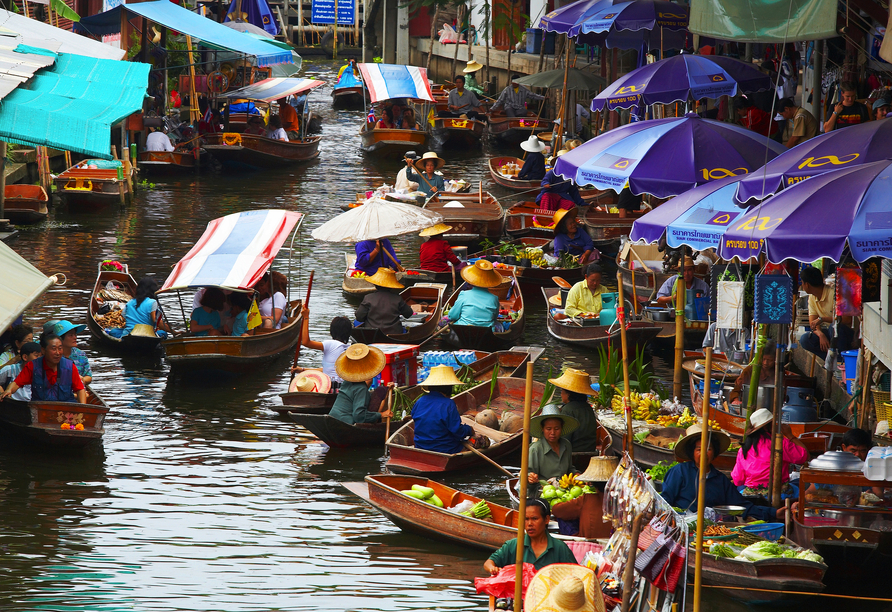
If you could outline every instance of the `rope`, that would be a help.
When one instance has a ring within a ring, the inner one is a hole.
[[[844,599],[858,601],[892,602],[892,599],[871,597],[855,596],[842,595],[838,594],[816,593],[785,590],[781,591],[770,589],[764,589],[748,587],[723,586],[717,585],[709,585],[703,584],[702,588],[710,588],[726,590],[741,590],[772,593],[784,593],[794,595],[803,595],[817,597],[824,597]]]

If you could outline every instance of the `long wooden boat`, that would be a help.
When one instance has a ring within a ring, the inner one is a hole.
[[[502,234],[505,212],[498,200],[491,194],[481,190],[475,193],[444,193],[429,201],[426,208],[443,216],[444,222],[453,228],[441,236],[452,245],[473,243],[485,239],[498,241]]]
[[[527,140],[530,135],[553,131],[554,124],[552,120],[540,119],[533,117],[494,117],[490,115],[488,119],[489,133],[499,144],[510,145],[517,145]]]
[[[336,87],[331,91],[332,103],[332,108],[339,109],[362,109],[364,102],[364,87],[360,85],[351,87]]]
[[[95,208],[122,201],[122,192],[124,203],[129,202],[132,197],[130,186],[125,177],[122,168],[115,169],[93,168],[88,168],[88,159],[76,164],[63,172],[54,179],[55,193],[60,199],[70,207],[87,208]]]
[[[249,134],[227,133],[205,134],[205,150],[223,165],[238,168],[260,169],[284,167],[313,160],[319,155],[320,136],[309,136],[300,141],[287,142]]]
[[[375,286],[370,283],[363,277],[352,276],[356,257],[355,253],[344,252],[346,266],[342,283],[342,290],[349,297],[359,298],[375,290]],[[427,282],[435,280],[435,273],[429,271],[419,270],[407,270],[406,272],[396,272],[396,279],[403,284],[407,284],[419,282]]]
[[[666,462],[666,466],[676,460],[673,450],[644,442],[634,441],[634,461],[646,468],[650,468],[662,461]],[[737,450],[727,451],[716,458],[713,463],[715,467],[726,474],[730,474],[736,462]],[[617,430],[611,427],[604,425],[611,435],[611,448],[612,454],[622,456],[626,432]],[[679,430],[680,435],[684,433]]]
[[[127,335],[121,338],[109,335],[96,319],[99,308],[107,301],[104,296],[107,284],[113,282],[120,286],[119,292],[134,297],[136,293],[136,281],[129,273],[129,267],[124,263],[124,272],[103,270],[98,271],[97,278],[92,291],[87,313],[87,325],[94,337],[106,344],[119,347],[126,350],[141,353],[151,353],[159,348],[161,340],[156,337]]]
[[[5,186],[4,216],[15,225],[25,225],[39,223],[47,218],[49,198],[45,190],[39,185],[16,184]]]
[[[161,342],[172,370],[205,370],[238,373],[256,367],[290,349],[299,341],[302,323],[302,300],[293,300],[286,307],[287,322],[279,329],[266,329],[256,328],[254,335],[240,337],[228,336],[181,336],[168,338]]]
[[[247,122],[250,115],[247,113],[231,113],[229,116],[229,124],[225,131],[243,134],[247,126]],[[301,116],[301,121],[306,120],[306,133],[314,134],[321,132],[322,124],[322,117],[313,111],[309,111],[305,119]]]
[[[366,121],[360,131],[361,149],[364,153],[373,154],[379,157],[402,158],[406,152],[412,150],[419,152],[427,150],[429,134],[423,130],[411,130],[387,128],[377,128]]]
[[[585,229],[591,237],[596,247],[602,250],[618,244],[620,239],[630,233],[633,222],[647,212],[643,210],[632,212],[625,218],[620,218],[618,214],[596,210],[592,205],[583,213],[583,221]]]
[[[559,296],[559,289],[555,287],[543,287],[542,292],[546,302],[547,316],[547,328],[550,335],[561,341],[574,346],[592,349],[596,349],[600,346],[613,346],[619,349],[621,345],[621,331],[618,323],[614,325],[597,325],[589,326],[573,324],[566,324],[555,320],[550,309],[555,306],[553,299]],[[660,328],[647,321],[632,320],[627,323],[626,334],[626,341],[630,351],[635,347],[642,347],[655,338],[659,332]]]
[[[644,307],[641,311],[641,318],[660,328],[660,332],[656,335],[656,340],[661,341],[666,341],[674,343],[676,335],[676,323],[674,317],[674,310],[666,309],[670,313],[671,319],[666,321],[657,320],[653,310]],[[693,321],[685,319],[684,324],[685,328],[684,335],[685,346],[694,349],[698,349],[702,347],[702,342],[708,330],[709,321]]]
[[[442,315],[444,294],[447,285],[435,283],[418,283],[405,289],[399,294],[410,307],[419,306],[426,317],[422,323],[413,327],[406,327],[405,333],[395,334],[386,334],[377,328],[354,327],[351,333],[356,341],[364,344],[383,343],[412,344],[420,344],[429,338],[437,329]]]
[[[499,418],[507,412],[522,416],[525,385],[524,379],[499,376],[495,389],[491,389],[491,383],[487,381],[453,397],[463,421],[474,428],[476,433],[485,435],[491,439],[491,445],[480,452],[492,460],[517,450],[522,442],[522,430],[511,434],[485,428],[474,421],[475,414],[485,409],[493,410]],[[410,420],[396,431],[387,442],[389,457],[385,465],[393,472],[407,474],[446,472],[470,468],[485,463],[480,456],[468,450],[454,454],[448,454],[414,448],[414,421]],[[533,382],[533,404],[538,405],[545,390],[543,383]]]
[[[533,180],[519,179],[507,176],[500,171],[500,168],[506,164],[511,163],[516,164],[519,168],[523,166],[524,160],[520,158],[509,156],[497,156],[489,159],[488,164],[491,177],[496,183],[511,190],[518,191],[525,191],[538,190],[541,185],[541,180]],[[590,189],[580,189],[580,194],[583,199],[587,201],[593,201],[597,200],[599,196],[608,196],[611,192],[607,192],[592,188]]]
[[[504,271],[503,276],[512,280],[507,297],[500,299],[500,310],[519,313],[517,318],[510,322],[508,329],[500,332],[494,332],[491,327],[484,327],[450,324],[450,332],[443,336],[447,343],[466,349],[481,350],[496,348],[506,348],[512,345],[522,336],[525,326],[525,315],[523,298],[518,281],[511,271]],[[452,295],[447,302],[447,307],[452,308],[461,290],[471,288],[467,283],[463,283]]]
[[[360,446],[377,446],[385,443],[387,424],[383,421],[375,423],[348,424],[327,414],[310,414],[294,412],[288,412],[289,418],[306,429],[330,447],[341,448]],[[390,431],[398,429],[409,421],[408,419],[390,422]]]
[[[433,142],[439,147],[452,146],[466,148],[475,148],[480,146],[486,124],[480,120],[470,119],[436,117],[432,128],[431,137]]]
[[[176,174],[193,171],[207,164],[208,156],[205,149],[199,147],[197,157],[195,151],[175,151],[171,152],[155,151],[144,151],[139,153],[138,166],[144,172],[157,175],[164,174]]]
[[[403,530],[433,539],[485,550],[495,550],[517,535],[517,511],[487,501],[492,515],[491,521],[461,515],[447,510],[466,500],[476,504],[482,500],[423,477],[380,474],[366,476],[364,482],[353,482],[341,483],[344,487],[370,504]],[[443,509],[401,493],[416,484],[432,488],[444,505]]]
[[[553,286],[553,277],[559,277],[573,284],[583,279],[583,270],[581,266],[570,268],[543,268],[534,266],[526,267],[516,264],[508,264],[501,262],[500,269],[512,270],[521,285],[538,286]],[[545,238],[527,237],[522,239],[517,239],[501,243],[517,245],[519,247],[544,248],[551,244],[551,240]],[[484,257],[491,259],[496,255],[501,245],[488,248],[468,256],[469,260]],[[545,253],[550,255],[551,251],[546,249]]]
[[[25,402],[8,399],[0,404],[0,422],[4,428],[24,435],[35,442],[49,446],[72,447],[82,447],[101,439],[104,433],[104,419],[109,409],[102,399],[87,386],[87,403],[40,401]],[[62,429],[63,422],[70,425],[70,429]],[[83,429],[79,430],[74,427],[78,424],[83,424]]]
[[[509,236],[516,237],[534,236],[542,238],[553,239],[554,211],[538,208],[534,200],[520,202],[509,208],[506,213],[505,231]],[[612,191],[604,192],[597,190],[580,190],[581,197],[592,206],[605,206],[610,205],[611,194],[615,195]],[[577,223],[581,228],[585,226],[582,216],[577,216]]]
[[[320,415],[327,415],[330,411],[337,397],[336,393],[298,392],[288,392],[280,395],[283,403],[282,406],[272,406],[272,409],[280,414],[291,412]]]

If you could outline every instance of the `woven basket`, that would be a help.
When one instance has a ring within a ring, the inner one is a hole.
[[[881,391],[876,389],[872,389],[871,392],[877,417],[877,421],[881,421],[885,420],[892,424],[892,405],[890,405],[890,391]]]

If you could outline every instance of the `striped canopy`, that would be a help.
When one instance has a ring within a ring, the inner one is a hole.
[[[418,99],[433,102],[433,97],[425,68],[410,66],[370,63],[358,64],[364,82],[369,92],[372,103],[385,100],[399,98],[407,98]]]
[[[323,81],[301,78],[269,78],[236,90],[226,92],[223,96],[230,99],[244,99],[265,102],[269,102],[292,95],[298,95],[323,85]]]
[[[302,213],[282,210],[260,210],[235,213],[211,221],[202,236],[188,254],[177,263],[161,289],[165,291],[213,286],[227,289],[244,291],[252,288],[268,269],[282,245],[302,218]]]

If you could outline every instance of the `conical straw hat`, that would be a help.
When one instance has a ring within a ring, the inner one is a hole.
[[[386,358],[380,349],[359,343],[350,346],[336,361],[336,372],[344,380],[350,382],[361,382],[373,379],[383,370],[386,364]]]
[[[489,288],[496,287],[502,283],[503,278],[501,274],[494,270],[491,262],[480,259],[472,266],[468,266],[462,269],[461,274],[462,278],[470,284],[476,287],[485,288]]]

